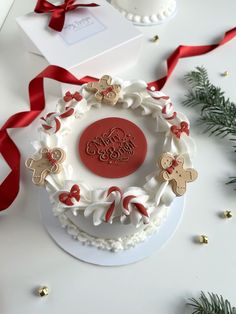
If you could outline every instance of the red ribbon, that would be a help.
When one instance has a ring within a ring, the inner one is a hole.
[[[0,130],[0,152],[11,169],[10,174],[5,179],[0,186],[0,211],[8,208],[15,199],[19,191],[20,169],[20,159],[21,155],[17,147],[8,134],[7,129],[14,128],[19,128],[26,127],[31,124],[38,115],[40,115],[45,107],[44,82],[44,78],[49,78],[63,83],[67,83],[77,85],[82,85],[91,81],[96,81],[96,79],[89,77],[85,77],[81,79],[78,79],[65,69],[57,66],[49,66],[32,80],[29,85],[29,89],[30,111],[17,113],[9,118]]]
[[[63,28],[65,19],[65,16],[68,11],[72,11],[79,8],[88,7],[94,7],[99,6],[99,5],[95,3],[83,4],[75,4],[75,0],[65,0],[63,4],[59,5],[55,5],[51,3],[46,0],[38,0],[34,12],[37,13],[51,13],[51,19],[50,17],[49,27],[56,31],[61,32]]]
[[[174,51],[168,58],[167,61],[167,75],[166,75],[159,79],[155,81],[148,83],[148,88],[149,90],[152,86],[153,87],[157,90],[161,90],[171,75],[179,60],[179,59],[196,56],[208,53],[216,48],[225,44],[236,36],[236,28],[233,28],[225,33],[223,38],[218,42],[220,43],[210,45],[194,46],[187,46],[181,45],[176,49]]]
[[[74,204],[73,199],[75,199],[78,203],[80,199],[80,189],[78,185],[76,184],[72,186],[70,192],[63,192],[60,194],[59,195],[59,201],[63,203],[68,206],[73,206]]]
[[[7,129],[12,128],[18,128],[25,127],[31,124],[34,120],[42,111],[45,107],[45,99],[43,82],[46,77],[60,82],[75,85],[81,85],[89,82],[90,81],[97,81],[97,79],[90,77],[85,77],[81,79],[78,79],[65,69],[57,66],[49,66],[32,80],[29,85],[29,89],[30,111],[26,112],[20,112],[15,114],[9,118],[0,130],[0,152],[11,169],[10,174],[5,179],[0,186],[0,210],[3,210],[9,207],[15,199],[19,191],[20,167],[20,153],[17,147],[8,134]],[[236,28],[226,32],[223,39],[217,44],[205,46],[179,46],[168,59],[167,63],[168,67],[167,75],[158,80],[148,84],[148,89],[152,86],[156,87],[156,89],[161,89],[170,76],[179,59],[190,56],[200,55],[208,52],[228,42],[236,36]]]

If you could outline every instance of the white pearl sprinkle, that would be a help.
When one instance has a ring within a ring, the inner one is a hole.
[[[154,86],[151,86],[150,90],[153,91],[155,91],[156,90]]]

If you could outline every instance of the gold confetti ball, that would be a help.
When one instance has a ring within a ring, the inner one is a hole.
[[[199,238],[199,242],[202,244],[208,244],[209,240],[208,241],[208,236],[204,235],[200,235]]]
[[[224,218],[232,218],[233,216],[233,215],[232,211],[228,210],[226,210],[226,212],[225,210],[223,214]]]
[[[229,71],[224,71],[222,74],[222,76],[226,77],[229,76]]]
[[[44,286],[39,288],[38,289],[38,295],[41,297],[47,296],[49,294],[49,290],[48,287]]]
[[[151,41],[153,42],[157,42],[159,40],[159,36],[157,35],[156,35],[152,37]]]

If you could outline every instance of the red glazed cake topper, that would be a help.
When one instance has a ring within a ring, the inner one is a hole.
[[[145,136],[141,129],[132,122],[126,119],[113,117],[99,120],[87,127],[82,134],[79,143],[79,151],[80,157],[85,166],[91,170],[94,173],[100,176],[110,178],[118,178],[127,176],[137,170],[141,165],[145,159],[147,148],[147,144]]]

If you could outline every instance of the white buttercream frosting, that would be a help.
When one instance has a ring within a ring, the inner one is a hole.
[[[56,214],[62,226],[74,239],[79,241],[83,244],[93,246],[97,248],[115,252],[132,248],[138,244],[144,241],[154,233],[157,232],[159,227],[165,220],[167,218],[168,208],[163,206],[160,210],[150,222],[143,228],[130,234],[115,238],[105,238],[101,236],[95,236],[90,233],[86,232],[82,227],[78,226],[78,222],[74,216],[69,213],[65,213],[58,215],[58,211]]]
[[[140,0],[112,0],[112,4],[128,19],[133,22],[137,24],[155,24],[160,23],[171,17],[175,13],[176,9],[176,0],[146,0],[148,1]]]

